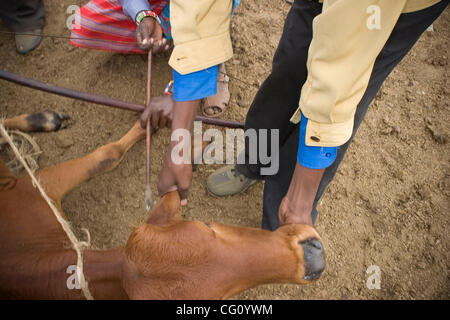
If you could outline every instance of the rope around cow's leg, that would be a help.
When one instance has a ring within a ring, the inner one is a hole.
[[[17,146],[15,142],[20,142],[21,145],[17,148],[26,161],[30,168],[33,173],[36,172],[39,168],[37,161],[39,157],[42,152],[40,148],[33,138],[27,134],[16,130],[11,130],[9,134],[13,143]],[[22,167],[21,163],[11,150],[10,152],[6,152],[7,158],[11,152],[13,159],[11,160],[8,159],[6,164],[14,174],[18,174]],[[5,138],[0,138],[0,152],[3,145],[9,145]]]
[[[83,268],[83,249],[89,247],[89,242],[78,241],[69,224],[61,215],[56,207],[48,196],[43,188],[16,147],[7,132],[3,124],[0,124],[0,133],[10,146],[15,155],[26,170],[32,181],[34,186],[37,187],[43,197],[53,212],[55,216],[71,242],[73,247],[77,254],[77,275],[81,289],[86,299],[90,300],[94,299],[89,289],[87,280],[85,278]],[[90,241],[90,237],[88,235],[88,241]],[[88,233],[86,229],[83,230]]]

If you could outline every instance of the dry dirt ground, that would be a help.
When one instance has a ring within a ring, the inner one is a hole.
[[[426,32],[409,54],[387,80],[371,107],[337,175],[321,201],[316,227],[325,242],[328,267],[320,280],[308,286],[284,285],[266,285],[241,293],[237,299],[450,299],[449,262],[449,198],[450,194],[449,145],[450,120],[448,55],[450,28],[448,8],[434,25],[434,32]],[[16,55],[12,36],[0,35],[0,68],[53,84],[138,103],[145,102],[146,62],[140,55],[126,55],[72,48],[66,40],[45,38],[38,49],[26,56]],[[90,230],[94,247],[109,248],[124,244],[132,227],[143,223],[147,216],[144,206],[145,162],[144,141],[132,147],[117,170],[85,183],[69,194],[62,206],[77,231],[83,226]],[[0,114],[6,116],[48,109],[67,112],[71,117],[70,126],[61,132],[32,134],[43,150],[39,163],[43,167],[84,155],[102,145],[120,138],[138,118],[136,114],[54,96],[0,81]],[[231,81],[232,103],[222,118],[244,121],[246,113],[258,86],[270,72],[271,60],[281,34],[284,19],[290,7],[284,0],[244,0],[232,22],[235,57],[227,63],[229,74],[251,84],[245,84],[235,79]],[[232,224],[259,227],[262,208],[263,183],[259,183],[241,195],[220,199],[209,196],[205,189],[205,180],[218,166],[203,165],[195,175],[189,204],[182,213],[186,219],[211,220]],[[47,20],[46,33],[68,35],[66,8],[70,5],[87,3],[79,0],[47,1]],[[155,184],[169,136],[167,130],[162,130],[152,139],[153,193],[156,194]],[[166,55],[154,59],[152,91],[154,95],[161,92],[171,76]],[[367,267],[377,264],[381,271],[381,290],[370,290],[366,287]]]

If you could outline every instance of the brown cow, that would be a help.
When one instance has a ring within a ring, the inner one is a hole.
[[[325,263],[323,248],[318,234],[312,227],[305,225],[286,225],[273,232],[258,229],[195,221],[181,221],[180,199],[176,191],[165,195],[153,210],[147,223],[135,229],[131,234],[126,246],[104,251],[96,250],[84,250],[84,272],[94,299],[225,299],[254,286],[269,283],[289,283],[306,284],[318,278],[324,269]],[[68,267],[76,264],[76,253],[70,246],[69,240],[46,203],[27,175],[17,179],[0,160],[0,299],[85,299],[80,290],[68,288]],[[74,187],[98,174],[114,169],[131,146],[144,137],[145,133],[137,122],[129,132],[118,141],[101,147],[85,157],[61,163],[36,173],[37,177],[62,214],[61,199]]]

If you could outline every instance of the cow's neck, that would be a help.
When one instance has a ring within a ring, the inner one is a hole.
[[[84,273],[87,280],[94,299],[129,299],[123,289],[122,280],[122,263],[124,256],[124,248],[111,249],[113,250],[102,251],[88,250],[84,252]]]

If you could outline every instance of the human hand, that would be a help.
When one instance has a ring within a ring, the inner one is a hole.
[[[173,115],[173,111],[174,101],[172,97],[173,96],[166,95],[162,96],[153,98],[149,104],[141,115],[140,119],[141,127],[145,129],[148,120],[150,120],[151,128],[159,128],[170,127],[172,121]]]
[[[168,151],[161,171],[159,177],[158,188],[158,192],[160,196],[173,191],[178,191],[180,195],[181,201],[181,205],[183,206],[187,204],[187,199],[192,181],[192,164],[176,164],[172,161],[171,156],[173,147],[176,145],[172,143],[171,144]]]
[[[152,50],[153,53],[157,53],[168,50],[170,46],[168,43],[166,38],[163,38],[163,30],[160,24],[152,17],[145,17],[137,27],[135,36],[136,38],[136,42],[140,49],[147,51]]]
[[[312,220],[311,213],[319,185],[325,171],[325,168],[321,169],[311,169],[304,167],[297,162],[288,191],[285,197],[282,199],[279,210],[279,222],[280,226],[287,224],[303,224],[312,225]]]
[[[289,196],[285,196],[282,200],[280,206],[278,215],[279,217],[279,222],[280,226],[288,224],[306,224],[312,226],[311,208],[303,206],[296,200],[292,201]]]

